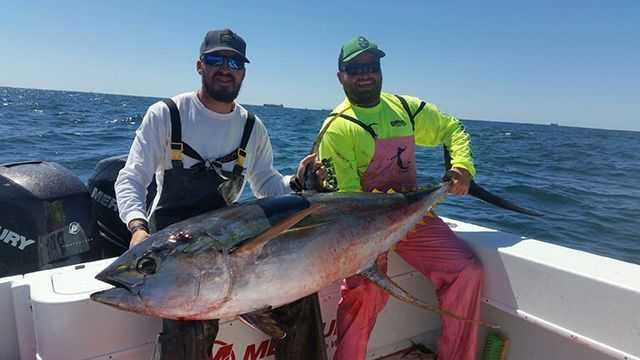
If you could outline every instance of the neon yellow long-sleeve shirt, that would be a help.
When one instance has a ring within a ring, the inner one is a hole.
[[[427,103],[415,118],[415,130],[413,130],[410,118],[400,102],[394,95],[382,92],[380,103],[374,107],[364,108],[352,105],[347,98],[333,110],[334,114],[340,113],[352,117],[369,126],[374,130],[379,139],[386,139],[414,135],[416,145],[432,147],[444,144],[451,153],[451,166],[466,169],[474,177],[475,171],[470,144],[470,138],[460,121],[454,117],[439,111],[435,105]],[[361,126],[341,117],[329,116],[323,124],[323,134],[319,143],[319,158],[329,165],[330,177],[327,182],[338,191],[361,191],[361,177],[366,171],[374,155],[375,139]],[[416,112],[422,102],[419,98],[404,96],[412,113]]]

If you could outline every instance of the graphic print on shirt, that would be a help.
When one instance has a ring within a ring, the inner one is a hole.
[[[398,147],[397,150],[397,154],[391,158],[389,159],[392,160],[396,159],[396,164],[400,169],[401,172],[407,172],[409,168],[408,165],[410,165],[412,161],[407,161],[406,166],[402,158],[402,154],[405,150],[406,152],[406,147]]]

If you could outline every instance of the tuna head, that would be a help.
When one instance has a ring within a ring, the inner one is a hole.
[[[149,315],[175,319],[193,319],[202,318],[202,314],[214,309],[225,301],[230,287],[230,278],[227,261],[227,255],[216,246],[217,242],[203,230],[193,226],[181,229],[175,226],[171,227],[154,234],[149,238],[126,252],[96,276],[96,279],[112,284],[116,287],[90,295],[93,300],[121,309]]]

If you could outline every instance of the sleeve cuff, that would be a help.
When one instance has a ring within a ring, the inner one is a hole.
[[[289,192],[293,191],[295,190],[291,188],[290,184],[291,180],[293,177],[293,175],[285,175],[287,176],[283,176],[283,181],[285,188],[289,190]]]
[[[128,225],[130,221],[137,218],[142,219],[143,219],[148,222],[148,218],[145,213],[144,213],[140,211],[134,210],[124,215],[125,225]]]
[[[471,163],[462,162],[458,162],[456,163],[452,163],[451,167],[462,168],[463,168],[469,172],[472,177],[475,177],[476,173],[476,171],[475,166]]]

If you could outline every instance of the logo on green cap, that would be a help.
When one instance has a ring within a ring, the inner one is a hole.
[[[361,49],[365,49],[369,47],[369,41],[365,38],[362,36],[361,35],[358,39],[358,45],[359,45]]]

